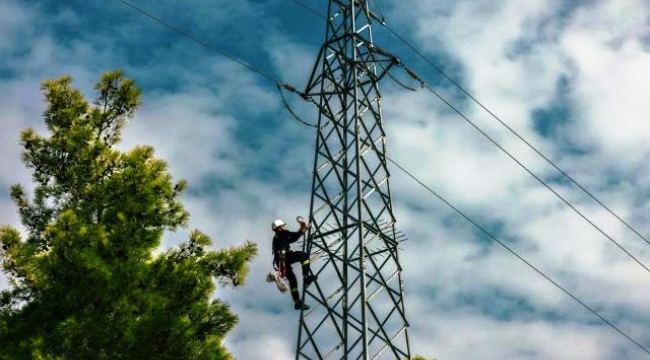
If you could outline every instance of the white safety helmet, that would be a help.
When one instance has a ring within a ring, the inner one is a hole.
[[[271,229],[274,231],[279,227],[287,224],[283,221],[284,220],[278,219],[274,221],[273,221]]]

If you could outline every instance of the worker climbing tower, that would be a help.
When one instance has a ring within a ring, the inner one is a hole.
[[[301,312],[296,359],[409,359],[410,355],[398,246],[402,236],[396,229],[391,199],[386,150],[386,134],[382,120],[379,82],[399,60],[372,43],[372,24],[379,21],[365,0],[329,0],[325,43],[322,47],[303,96],[317,104],[319,111],[310,214],[311,227],[304,245],[314,259],[312,268],[319,280],[305,290],[304,299],[312,308]]]

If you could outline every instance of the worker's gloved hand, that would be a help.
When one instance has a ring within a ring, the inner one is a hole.
[[[308,228],[310,227],[310,224],[301,216],[299,216],[296,218],[297,222],[301,224],[301,227]]]

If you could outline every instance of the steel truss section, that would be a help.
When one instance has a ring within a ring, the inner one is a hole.
[[[377,18],[370,11],[367,0],[330,0],[325,43],[322,47],[305,91],[303,95],[318,104],[319,110],[310,213],[311,227],[304,246],[312,257],[312,268],[319,280],[304,291],[304,300],[313,308],[301,311],[296,359],[409,359],[408,324],[405,313],[401,272],[397,246],[403,237],[395,228],[395,220],[392,209],[386,153],[386,135],[382,121],[379,82],[398,61],[391,55],[373,44],[371,22]]]

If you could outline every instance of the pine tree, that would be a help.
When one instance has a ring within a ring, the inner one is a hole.
[[[91,106],[72,85],[71,77],[45,81],[42,88],[47,103],[44,118],[49,134],[43,137],[30,128],[21,133],[22,160],[32,173],[35,189],[31,199],[21,185],[14,185],[10,190],[26,231],[23,239],[19,231],[9,226],[0,227],[0,258],[3,270],[10,279],[10,288],[0,293],[0,359],[232,359],[221,342],[238,320],[226,304],[214,298],[215,284],[237,286],[243,284],[251,260],[257,253],[257,246],[249,241],[240,247],[210,251],[211,239],[196,229],[191,232],[188,242],[155,255],[165,231],[173,231],[188,225],[188,215],[178,198],[186,187],[185,181],[173,183],[165,162],[154,157],[154,148],[139,146],[127,152],[116,151],[124,125],[135,116],[141,93],[134,81],[127,78],[119,71],[105,73],[96,86],[97,98]]]

